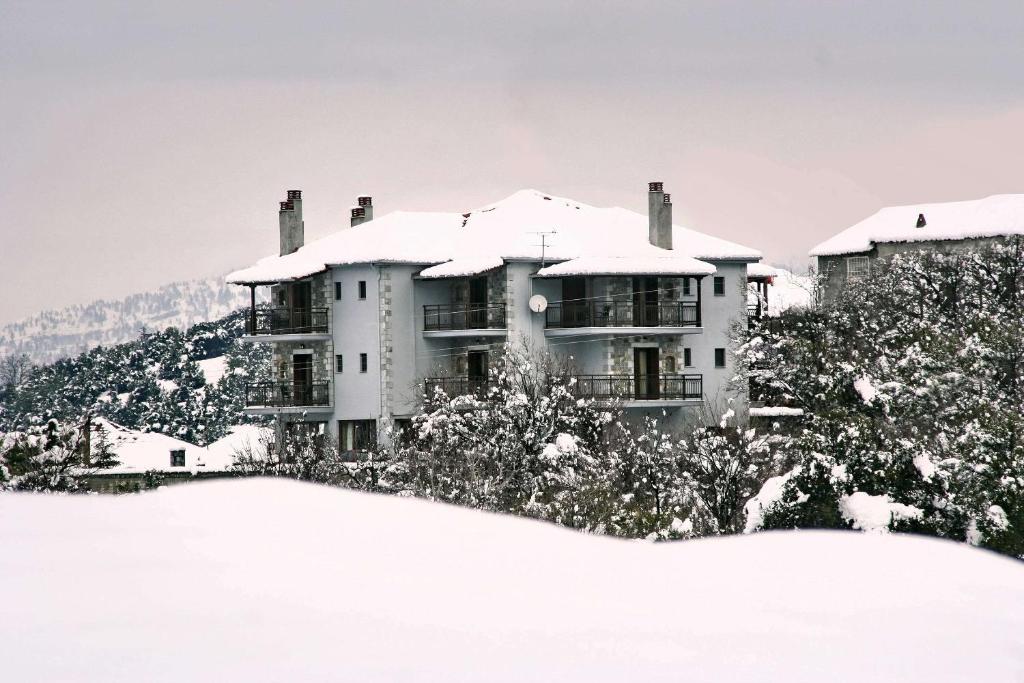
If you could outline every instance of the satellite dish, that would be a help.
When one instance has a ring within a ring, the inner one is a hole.
[[[547,299],[543,295],[535,294],[529,300],[529,307],[533,312],[538,313],[544,312],[548,305]]]

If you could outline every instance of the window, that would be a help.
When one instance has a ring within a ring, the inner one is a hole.
[[[367,294],[366,281],[358,281],[358,298],[361,300],[366,300]]]
[[[375,447],[377,443],[377,431],[376,420],[345,420],[339,421],[339,452],[346,453],[365,452]]]
[[[360,353],[360,373],[366,373],[368,369],[368,355],[365,353]]]
[[[856,256],[846,258],[846,276],[848,280],[855,280],[867,276],[870,269],[870,261],[868,256]]]
[[[690,278],[682,278],[682,293],[685,297],[691,295],[691,289]]]
[[[185,458],[185,450],[170,450],[170,465],[173,467],[184,467],[186,463]]]
[[[335,357],[335,369],[336,373],[343,373],[343,355],[338,353]]]
[[[335,300],[340,300],[342,296],[341,291],[341,282],[334,282],[334,296]]]
[[[715,363],[715,367],[720,368],[724,368],[726,364],[726,356],[724,348],[716,348],[714,352]]]
[[[692,367],[692,353],[690,348],[684,348],[683,354],[684,362],[684,367]]]
[[[715,296],[725,296],[725,278],[723,277],[717,276],[713,278],[713,292]]]

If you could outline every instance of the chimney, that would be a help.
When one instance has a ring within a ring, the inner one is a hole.
[[[665,249],[672,249],[672,209],[671,196],[663,192],[663,182],[649,182],[648,206],[649,212],[649,240],[652,245]]]
[[[924,228],[927,224],[924,214],[920,213],[917,220],[916,228]]]
[[[351,207],[351,217],[350,219],[351,227],[370,221],[373,217],[373,212],[372,197],[367,195],[360,195],[357,200],[359,205]]]
[[[288,190],[286,201],[280,202],[279,216],[280,236],[280,255],[284,256],[292,253],[304,245],[304,224],[302,218],[302,199],[300,190]]]

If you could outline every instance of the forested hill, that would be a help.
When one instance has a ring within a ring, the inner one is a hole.
[[[220,277],[172,283],[153,291],[135,294],[116,300],[100,300],[87,304],[42,312],[0,328],[0,356],[26,354],[36,363],[49,363],[61,358],[75,356],[97,346],[122,343],[136,338],[142,330],[157,331],[172,327],[183,329],[202,321],[216,320],[249,303],[247,290],[242,287],[226,285]]]
[[[18,356],[0,356],[0,433],[22,429],[54,418],[61,422],[79,422],[87,411],[129,428],[161,432],[202,446],[226,434],[228,427],[250,421],[242,412],[245,382],[262,379],[270,363],[268,346],[239,341],[245,325],[245,310],[241,309],[215,321],[196,324],[182,331],[174,326],[157,332],[136,334],[136,339],[110,346],[100,346],[78,356],[28,368],[18,366]]]

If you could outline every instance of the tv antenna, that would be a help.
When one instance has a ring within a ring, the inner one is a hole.
[[[531,231],[531,234],[535,234],[539,235],[541,240],[540,244],[536,244],[532,245],[541,247],[541,268],[545,268],[546,256],[546,248],[548,245],[548,236],[557,234],[557,230],[553,229],[548,231]]]

